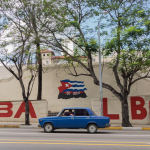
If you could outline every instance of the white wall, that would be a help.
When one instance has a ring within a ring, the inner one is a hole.
[[[59,112],[62,108],[67,107],[87,107],[92,108],[91,101],[93,99],[100,99],[99,88],[99,86],[98,86],[93,83],[93,79],[91,77],[83,76],[76,77],[68,75],[63,68],[58,65],[58,66],[53,65],[48,68],[47,73],[43,73],[42,99],[47,99],[48,111],[55,112]],[[86,88],[85,92],[87,96],[86,98],[80,98],[62,99],[58,99],[59,92],[58,87],[61,86],[60,80],[68,79],[72,81],[84,81],[85,87]],[[21,88],[19,82],[14,78],[9,78],[8,76],[8,80],[1,79],[0,82],[0,101],[13,101],[22,100],[22,93]],[[146,79],[144,79],[137,82],[132,86],[130,95],[128,96],[142,96],[140,95],[146,96],[150,95],[150,80]],[[115,108],[116,113],[117,113],[122,110],[120,104],[115,95],[114,95],[108,90],[103,88],[103,97],[107,98],[110,102],[108,103],[108,107],[110,107]],[[105,65],[103,69],[102,78],[103,82],[109,84],[114,87],[119,92],[119,88],[117,87],[115,79],[112,70],[110,69]],[[38,82],[37,78],[36,78],[30,98],[30,100],[36,100],[38,89]],[[30,79],[30,73],[27,71],[25,71],[23,77],[23,81],[25,84],[27,90],[27,86]],[[99,72],[98,63],[94,64],[94,69],[97,76],[98,78],[99,76]],[[77,71],[80,73],[85,73],[85,72],[81,67],[77,66]],[[113,109],[112,112],[110,108],[108,108],[109,113],[111,113],[115,113]],[[70,69],[73,71],[73,68]],[[4,74],[7,74],[7,70],[6,73]]]

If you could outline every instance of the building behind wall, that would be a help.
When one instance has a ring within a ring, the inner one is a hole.
[[[41,49],[42,60],[42,64],[45,65],[51,65],[52,64],[51,57],[55,55],[56,54],[52,51],[47,49],[43,49],[42,51]]]
[[[76,49],[77,49],[79,54],[82,56],[83,55],[83,51],[78,47],[77,46],[73,41],[67,38],[65,39],[63,39],[61,43],[64,45],[64,49],[71,55],[73,55],[75,50]],[[63,51],[61,54],[62,55],[64,55]]]

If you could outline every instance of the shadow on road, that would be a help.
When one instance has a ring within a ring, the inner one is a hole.
[[[62,133],[73,134],[92,134],[87,132],[88,131],[70,131],[72,130],[68,131],[62,131],[56,130],[51,133],[56,134],[60,134],[60,133],[64,134]],[[112,134],[112,132],[105,132],[98,131],[92,135],[97,134]],[[40,131],[44,133],[46,132],[42,131]]]

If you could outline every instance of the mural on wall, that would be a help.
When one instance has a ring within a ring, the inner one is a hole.
[[[77,98],[81,97],[82,98],[86,98],[87,96],[85,92],[83,91],[87,90],[85,87],[84,82],[80,81],[71,81],[67,79],[66,80],[62,80],[60,81],[62,85],[63,86],[58,87],[59,91],[58,99],[62,98],[63,99]]]

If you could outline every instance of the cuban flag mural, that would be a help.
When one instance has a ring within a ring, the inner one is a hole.
[[[58,99],[62,98],[63,99],[77,98],[81,97],[82,98],[86,98],[87,96],[85,92],[83,91],[87,90],[85,87],[84,82],[78,81],[71,81],[67,79],[66,80],[62,80],[60,81],[62,85],[63,86],[58,87],[59,91]]]

